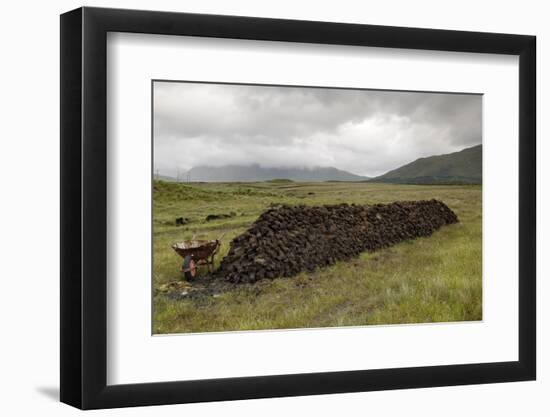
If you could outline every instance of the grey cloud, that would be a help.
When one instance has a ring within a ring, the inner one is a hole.
[[[179,169],[185,170],[200,164],[218,165],[258,163],[265,166],[331,166],[364,175],[377,175],[420,157],[450,152],[481,143],[481,96],[479,95],[284,87],[190,83],[154,82],[154,136],[155,168],[169,176]]]

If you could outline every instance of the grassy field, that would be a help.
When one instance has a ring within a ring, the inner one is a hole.
[[[153,220],[154,224],[153,255],[154,305],[153,330],[155,334],[193,332],[294,328],[482,320],[482,203],[480,186],[427,186],[362,183],[297,183],[289,182],[180,184],[156,181],[154,185]],[[432,198],[443,200],[458,216],[460,223],[442,228],[429,237],[408,241],[374,253],[364,253],[358,258],[294,277],[241,286],[209,297],[177,299],[171,298],[163,291],[169,283],[182,280],[179,269],[182,260],[171,248],[172,243],[192,238],[214,239],[225,233],[217,262],[228,252],[230,241],[249,227],[270,204],[301,204],[314,205],[340,203],[368,204]],[[231,217],[209,221],[204,220],[208,214],[226,214]],[[186,217],[190,223],[179,227],[175,225],[175,217]]]

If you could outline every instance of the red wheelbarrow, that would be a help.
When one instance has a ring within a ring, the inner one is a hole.
[[[221,236],[220,239],[210,240],[199,240],[193,239],[173,244],[172,247],[178,255],[180,255],[184,260],[181,269],[186,280],[190,281],[194,280],[197,274],[197,267],[203,265],[207,265],[210,272],[212,272],[214,261],[214,257],[221,245]]]

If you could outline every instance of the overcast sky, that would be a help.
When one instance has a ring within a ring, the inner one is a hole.
[[[452,152],[481,143],[481,95],[450,94],[311,88],[277,87],[169,82],[154,82],[154,157],[155,171],[163,175],[175,176],[178,169],[182,172],[199,165],[219,166],[232,164],[243,165],[258,164],[268,167],[302,167],[331,166],[361,175],[376,176],[421,157]]]

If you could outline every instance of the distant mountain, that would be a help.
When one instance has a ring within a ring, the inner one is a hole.
[[[295,181],[311,182],[324,181],[366,181],[369,177],[356,175],[333,167],[296,168],[289,168],[277,167],[271,168],[263,167],[257,164],[251,165],[228,165],[219,167],[203,166],[193,167],[189,172],[189,177],[192,182],[243,182],[266,181],[277,179],[285,179]]]
[[[420,158],[412,162],[378,177],[373,178],[368,181],[373,182],[415,184],[480,184],[482,181],[482,145],[478,145],[473,147],[464,149],[458,152],[442,155]]]
[[[175,178],[170,176],[164,175],[159,175],[155,174],[154,177],[155,180],[159,180],[169,182],[175,182],[178,180]]]

